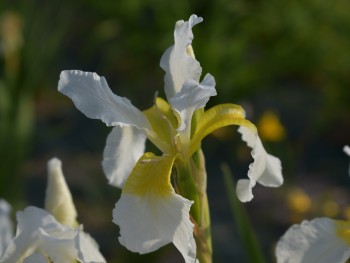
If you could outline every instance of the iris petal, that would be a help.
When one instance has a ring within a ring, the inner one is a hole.
[[[183,131],[186,127],[186,129],[190,129],[191,122],[194,111],[201,108],[204,108],[210,97],[216,95],[215,85],[215,81],[213,77],[208,73],[200,84],[192,80],[189,80],[185,82],[180,92],[177,93],[174,97],[170,99],[170,103],[173,109],[179,114],[181,122],[179,128],[178,126],[178,131]]]
[[[134,107],[128,99],[115,95],[110,89],[104,77],[101,77],[95,73],[86,72],[75,70],[69,71],[62,71],[58,85],[58,90],[65,95],[71,98],[78,109],[88,117],[94,119],[100,119],[109,126],[134,126],[139,128],[148,130],[150,128],[149,124],[141,111]]]
[[[279,241],[276,247],[277,263],[308,263],[312,262],[325,263],[344,263],[350,256],[350,248],[348,244],[336,236],[336,221],[328,218],[317,218],[311,221],[304,221],[299,225],[293,225],[284,235]]]
[[[124,184],[127,178],[130,174],[133,168],[137,161],[142,155],[144,153],[146,136],[144,134],[141,130],[134,127],[120,127],[116,126],[110,133],[107,138],[106,145],[104,150],[103,159],[102,163],[104,172],[110,184],[117,187],[121,188]]]
[[[62,170],[62,165],[61,161],[57,158],[53,158],[47,163],[48,169],[48,181],[46,190],[45,205],[45,209],[53,215],[57,221],[61,223],[72,227],[76,225],[77,214],[70,191],[64,177]]]
[[[200,17],[195,16],[197,15],[192,15],[187,22],[182,20],[177,22],[176,25],[174,35],[175,40],[175,44],[167,49],[161,58],[160,65],[166,73],[164,78],[165,84],[165,91],[168,101],[178,92],[180,91],[185,81],[190,80],[195,80],[198,84],[202,69],[201,69],[199,62],[195,58],[188,54],[186,50],[189,45],[191,45],[193,38],[192,27],[204,20]]]
[[[221,104],[216,106],[215,106],[204,112],[199,118],[192,138],[190,144],[190,155],[192,155],[200,146],[201,141],[208,135],[217,129],[231,125],[243,125],[251,128],[252,129],[256,129],[252,123],[245,119],[245,115],[244,111],[241,106],[233,104]]]
[[[252,156],[254,160],[249,166],[248,176],[250,180],[249,184],[246,183],[246,181],[242,182],[238,181],[237,188],[237,194],[240,201],[245,202],[250,201],[253,197],[252,193],[252,189],[258,181],[262,185],[269,187],[277,187],[283,184],[283,180],[281,163],[279,159],[267,153],[263,146],[261,141],[257,133],[256,129],[252,129],[247,127],[241,126],[238,130],[242,135],[242,140],[246,142],[249,147],[252,148]]]
[[[48,263],[48,259],[42,254],[38,253],[35,253],[33,254],[28,257],[24,259],[23,263]]]
[[[12,221],[11,223],[10,217],[11,207],[5,200],[1,199],[0,200],[0,259],[6,248],[10,242],[13,236]]]
[[[21,262],[25,259],[32,260],[31,255],[39,252],[48,257],[53,263],[64,263],[75,262],[79,254],[86,252],[80,249],[84,246],[76,246],[78,243],[77,239],[78,231],[71,227],[61,224],[50,214],[45,210],[34,207],[28,207],[23,211],[17,213],[17,219],[18,223],[17,228],[16,235],[7,248],[3,256],[0,260],[1,263],[6,263]],[[87,263],[105,263],[104,259],[97,249],[94,251],[92,250],[88,251],[89,255],[89,260],[85,261],[79,258],[80,262]],[[33,256],[34,260],[38,256]],[[91,256],[93,252],[95,254]]]
[[[190,208],[193,202],[186,199],[175,193],[170,182],[170,176],[175,156],[165,156],[160,157],[156,156],[151,153],[146,153],[140,159],[128,179],[123,189],[122,194],[113,211],[113,222],[120,226],[120,233],[119,242],[131,251],[142,254],[152,252],[169,243],[173,242],[185,259],[185,262],[195,262],[196,247],[194,242],[193,231],[193,225],[190,220],[189,215]]]

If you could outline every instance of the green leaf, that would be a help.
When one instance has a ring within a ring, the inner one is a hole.
[[[233,179],[233,176],[227,164],[222,164],[221,167],[223,173],[226,190],[228,199],[230,204],[230,208],[234,219],[236,223],[237,232],[245,250],[247,258],[247,262],[256,263],[266,263],[260,245],[251,223],[244,206],[238,199],[236,195],[235,187],[235,183]]]

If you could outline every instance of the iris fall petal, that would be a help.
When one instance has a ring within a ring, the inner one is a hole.
[[[189,217],[190,208],[193,202],[186,199],[175,193],[170,183],[170,175],[175,156],[165,156],[159,157],[149,153],[145,153],[138,162],[128,179],[125,185],[120,199],[119,199],[113,212],[113,222],[120,226],[120,233],[119,242],[131,251],[142,254],[152,252],[169,243],[173,242],[183,256],[186,263],[191,262],[195,262],[195,254],[196,248],[193,235],[193,225]]]
[[[281,163],[279,159],[267,153],[263,146],[261,141],[255,129],[254,130],[244,126],[240,126],[238,130],[242,136],[242,140],[246,142],[249,147],[252,148],[252,155],[254,162],[249,165],[248,175],[250,182],[248,185],[246,181],[242,182],[238,181],[237,186],[237,194],[240,201],[245,202],[250,201],[253,197],[252,193],[252,189],[257,182],[265,186],[272,187],[277,187],[283,184],[283,180]]]
[[[135,126],[141,129],[150,129],[149,124],[141,111],[134,107],[128,99],[115,95],[110,89],[104,77],[101,77],[95,73],[86,72],[75,70],[68,71],[62,71],[58,85],[58,90],[65,95],[72,99],[76,107],[89,118],[101,120],[109,126]]]

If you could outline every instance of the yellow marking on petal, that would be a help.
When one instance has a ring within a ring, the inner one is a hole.
[[[155,104],[158,109],[163,113],[172,125],[175,128],[179,127],[178,126],[177,118],[176,117],[173,110],[172,109],[168,103],[163,99],[159,97],[157,97],[155,101]]]
[[[274,142],[283,140],[285,137],[286,133],[284,128],[277,116],[277,115],[270,111],[266,111],[262,116],[259,121],[257,125],[258,127],[260,138]]]
[[[198,148],[203,138],[217,129],[231,125],[235,125],[248,127],[256,132],[256,127],[249,121],[245,119],[245,114],[243,109],[241,106],[233,104],[222,104],[215,106],[205,112],[199,119],[197,123],[196,129],[190,144],[190,157]]]
[[[150,195],[154,195],[162,197],[170,196],[173,192],[173,188],[170,181],[170,177],[172,170],[173,165],[176,155],[171,156],[169,155],[157,156],[152,153],[147,152],[140,158],[126,182],[123,189],[123,193],[126,193],[141,196]]]
[[[343,240],[349,245],[350,245],[350,223],[349,221],[345,221],[337,220],[335,221],[336,231],[336,235]]]
[[[157,97],[155,101],[155,105],[148,109],[143,112],[150,123],[154,132],[156,133],[157,137],[155,138],[150,138],[155,144],[158,147],[164,152],[169,152],[171,147],[173,138],[176,132],[177,122],[176,118],[173,113],[168,103],[161,98]],[[165,142],[166,147],[163,146]],[[161,149],[165,147],[167,149]]]
[[[193,50],[192,45],[188,45],[186,48],[186,53],[190,56],[195,59],[195,55]]]

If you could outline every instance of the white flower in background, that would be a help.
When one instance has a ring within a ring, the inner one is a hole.
[[[57,220],[63,224],[70,226],[76,226],[77,222],[77,213],[73,201],[72,196],[66,182],[62,170],[62,164],[60,160],[56,158],[52,158],[47,164],[48,172],[48,178],[46,191],[45,204],[45,209],[53,215]]]
[[[17,227],[16,234],[8,246],[3,256],[0,260],[1,263],[21,263],[34,262],[33,259],[41,258],[39,262],[68,263],[73,263],[77,260],[80,262],[105,262],[98,250],[97,244],[86,233],[82,232],[82,227],[75,228],[64,225],[60,223],[50,214],[46,211],[42,209],[34,207],[28,207],[23,211],[17,212]]]
[[[115,95],[109,88],[105,78],[93,73],[74,70],[61,72],[58,88],[59,91],[72,99],[76,107],[89,118],[100,119],[109,126],[115,126],[107,138],[104,154],[103,168],[110,184],[123,189],[122,194],[113,212],[113,221],[120,226],[120,242],[130,250],[141,254],[151,252],[166,244],[172,242],[182,254],[186,262],[194,262],[196,258],[196,246],[193,236],[193,225],[189,217],[190,208],[193,202],[179,195],[178,188],[176,192],[171,183],[172,170],[184,164],[188,170],[188,160],[200,149],[202,139],[215,130],[230,125],[239,125],[243,139],[252,149],[253,162],[248,173],[249,180],[239,180],[236,193],[242,202],[250,201],[253,197],[252,190],[257,181],[266,186],[277,187],[283,183],[280,160],[267,154],[262,145],[254,125],[245,119],[245,112],[240,106],[232,104],[220,104],[206,111],[202,111],[211,96],[216,96],[214,77],[207,73],[201,82],[200,79],[202,68],[195,58],[191,45],[193,38],[192,27],[201,22],[203,18],[192,15],[188,21],[181,20],[176,23],[174,35],[175,43],[164,52],[159,65],[165,70],[165,91],[168,102],[160,98],[155,98],[155,106],[142,112],[132,105],[128,99]],[[150,153],[144,153],[146,137],[163,153],[162,157]]]
[[[10,217],[11,210],[11,206],[4,200],[0,198],[0,259],[6,248],[10,242],[13,236],[13,228],[12,223]]]
[[[350,158],[350,148],[347,144],[346,146],[344,146],[343,150]],[[350,174],[350,165],[349,167],[349,176]]]
[[[287,230],[287,231],[277,243],[276,250],[277,263],[309,263],[313,262],[322,263],[345,263],[350,257],[350,221],[335,220],[328,218],[317,218],[310,221],[304,221],[299,225],[294,225]],[[350,147],[344,146],[344,152],[350,156]]]
[[[350,222],[333,220],[328,218],[317,218],[310,221],[304,221],[299,225],[293,225],[284,235],[279,241],[276,248],[277,263],[310,263],[314,262],[321,263],[344,263],[350,256]]]
[[[72,263],[76,262],[87,263],[102,263],[106,262],[100,253],[97,244],[87,233],[83,232],[83,226],[77,226],[76,217],[76,210],[73,203],[71,195],[67,186],[62,172],[61,161],[56,158],[52,158],[48,163],[49,174],[45,205],[48,211],[36,207],[30,206],[23,211],[17,212],[17,227],[16,234],[8,243],[3,254],[0,258],[0,263]]]

